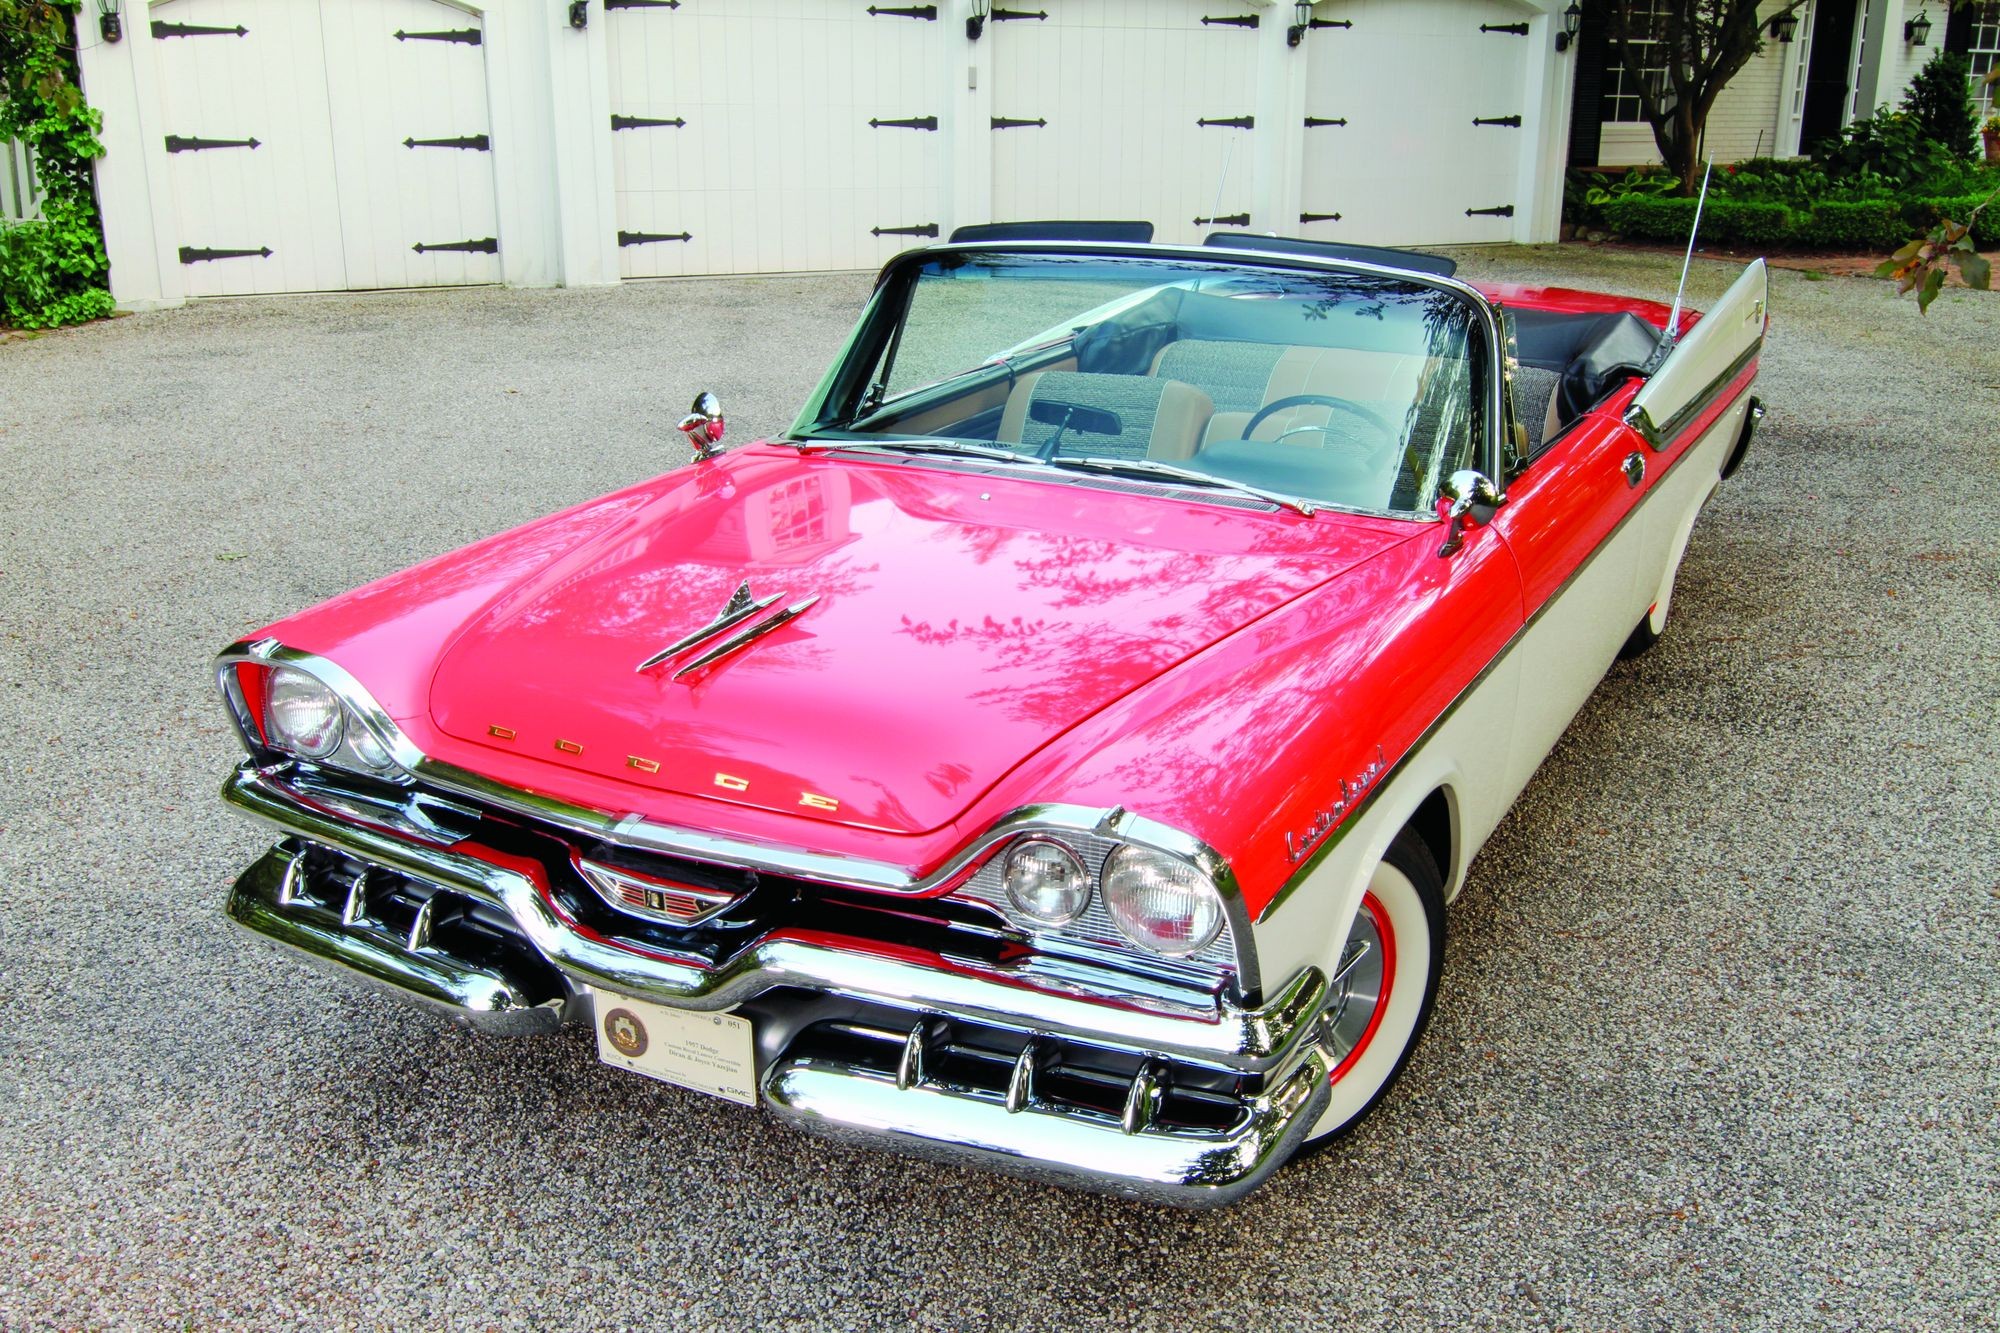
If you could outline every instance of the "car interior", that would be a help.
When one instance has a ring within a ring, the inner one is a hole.
[[[1074,458],[1159,462],[1270,491],[1375,512],[1425,512],[1443,475],[1471,463],[1481,435],[1483,358],[1469,354],[1476,327],[1462,304],[1425,285],[1364,278],[1326,289],[1246,275],[1164,284],[1092,312],[1066,334],[990,358],[978,367],[879,401],[852,423],[859,434],[932,436],[995,445],[1045,461]],[[1658,343],[1657,330],[1636,316],[1518,310],[1506,315],[1519,358],[1513,388],[1529,460],[1628,375],[1640,373]],[[1217,235],[1215,248],[1326,252],[1376,265],[1448,276],[1450,259],[1368,247],[1325,245],[1279,238]]]

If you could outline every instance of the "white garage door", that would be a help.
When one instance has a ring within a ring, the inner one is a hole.
[[[1532,150],[1537,133],[1525,118],[1525,72],[1530,52],[1525,7],[1500,0],[1325,0],[1315,6],[1315,25],[1305,44],[1309,61],[1300,235],[1317,239],[1398,245],[1512,240],[1523,154]]]
[[[939,236],[950,201],[944,117],[956,52],[945,39],[964,30],[931,4],[892,5],[828,0],[606,0],[620,270],[624,277],[872,268],[920,239]]]
[[[166,0],[149,11],[183,268],[189,295],[210,295],[486,283],[501,278],[481,21],[474,14],[434,0]]]
[[[996,4],[986,29],[994,44],[993,135],[993,217],[1000,219],[1150,219],[1161,242],[1196,242],[1214,227],[1248,227],[1254,181],[1255,75],[1260,26],[1280,11],[1235,0],[1038,0],[1034,6]]]

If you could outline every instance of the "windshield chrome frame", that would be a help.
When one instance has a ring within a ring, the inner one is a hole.
[[[1484,417],[1478,469],[1491,478],[1503,477],[1506,461],[1502,437],[1510,429],[1511,407],[1507,371],[1506,330],[1496,305],[1474,287],[1455,278],[1351,260],[1187,246],[1079,241],[1019,241],[1003,243],[975,242],[918,247],[895,256],[882,269],[861,318],[791,428],[792,436],[808,436],[818,427],[841,370],[860,351],[866,335],[875,330],[892,280],[909,268],[943,256],[960,254],[1078,256],[1193,263],[1237,271],[1328,273],[1388,279],[1434,289],[1464,299],[1473,309],[1483,337]],[[1436,513],[1366,509],[1314,501],[1320,509],[1421,522],[1438,522]]]

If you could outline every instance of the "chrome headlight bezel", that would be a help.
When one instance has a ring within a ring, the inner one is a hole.
[[[1033,834],[1014,840],[1003,853],[1001,878],[1008,900],[1021,916],[1045,926],[1063,926],[1078,920],[1090,904],[1093,893],[1093,879],[1079,854],[1066,843],[1052,836]],[[1056,868],[1067,872],[1067,904],[1052,911],[1038,910],[1024,895],[1024,890],[1031,890],[1035,886],[1017,881],[1017,874],[1031,857],[1051,858],[1060,863]]]

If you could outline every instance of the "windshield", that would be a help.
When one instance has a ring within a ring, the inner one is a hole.
[[[1167,477],[1183,484],[1251,489],[1364,511],[1429,515],[1441,476],[1472,463],[1483,428],[1476,312],[1467,298],[1411,279],[1154,259],[975,252],[938,256],[891,279],[800,430],[807,438],[987,455],[1028,464]]]

